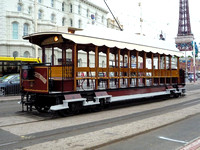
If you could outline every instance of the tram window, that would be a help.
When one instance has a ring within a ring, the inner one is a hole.
[[[158,57],[154,57],[154,69],[158,69]]]
[[[160,60],[160,69],[164,69],[164,57],[161,57]]]
[[[172,69],[177,69],[177,57],[172,57],[172,67],[171,65]]]
[[[168,66],[170,65],[169,62],[169,57],[166,57],[166,69],[167,69],[171,68]]]
[[[152,62],[151,64],[152,60],[148,58],[147,60],[146,58],[146,68],[148,69],[152,69]]]

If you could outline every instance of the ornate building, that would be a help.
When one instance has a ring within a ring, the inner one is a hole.
[[[27,41],[23,40],[22,37],[37,31],[44,31],[54,29],[59,27],[74,28],[84,28],[88,24],[94,24],[97,26],[107,26],[107,17],[108,11],[87,0],[0,0],[0,23],[1,21],[0,30],[1,35],[0,38],[0,48],[1,52],[0,56],[13,57],[35,57],[36,55],[35,47]],[[55,61],[57,64],[60,57],[61,59],[61,52],[55,49]],[[51,62],[51,54],[47,52],[46,58],[47,62]],[[39,48],[38,56],[41,57],[41,51]]]

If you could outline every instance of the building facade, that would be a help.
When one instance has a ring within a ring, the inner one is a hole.
[[[0,0],[0,23],[1,21],[0,30],[1,35],[0,38],[0,49],[1,53],[0,56],[11,57],[36,57],[36,53],[35,46],[24,40],[22,37],[32,33],[37,32],[46,31],[54,29],[58,27],[66,27],[67,30],[68,27],[77,28],[83,29],[87,24],[93,24],[97,26],[107,26],[107,10],[98,6],[87,0]],[[61,52],[58,48],[55,53],[55,63],[59,63],[58,61],[61,56]],[[47,52],[46,57],[46,61],[51,63],[51,54]],[[39,49],[38,53],[38,57],[41,57],[41,50]]]

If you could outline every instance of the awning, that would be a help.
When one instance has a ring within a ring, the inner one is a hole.
[[[145,45],[145,41],[143,45],[141,44],[126,42],[122,41],[118,41],[109,39],[105,39],[101,38],[86,36],[82,35],[70,34],[62,34],[63,38],[67,39],[68,40],[72,41],[78,44],[92,44],[100,47],[101,46],[105,46],[111,48],[117,47],[118,48],[123,50],[124,49],[133,50],[149,52],[162,54],[176,56],[180,57],[183,56],[183,53],[174,48],[175,49],[169,49],[171,48],[163,45],[163,48],[150,45],[152,46]]]
[[[175,47],[175,43],[168,43],[164,41],[158,40],[156,40],[144,39],[140,37],[132,38],[125,36],[123,37],[119,35],[116,35],[114,39],[112,34],[111,40],[110,38],[105,36],[105,38],[96,37],[83,35],[65,33],[63,32],[40,32],[38,33],[34,33],[28,36],[24,36],[23,38],[25,39],[29,39],[30,42],[34,44],[40,45],[43,40],[51,36],[58,35],[62,35],[63,38],[78,44],[92,44],[96,46],[105,46],[110,48],[114,48],[114,47],[118,48],[122,50],[124,49],[141,51],[162,54],[181,57],[182,55],[183,57],[183,52],[181,52]]]

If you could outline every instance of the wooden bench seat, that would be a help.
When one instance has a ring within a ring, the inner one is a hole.
[[[103,92],[95,92],[96,97],[93,98],[97,101],[99,101],[99,99],[105,99],[106,102],[110,102],[110,100],[112,96],[113,95],[108,95],[106,91],[101,91]]]

